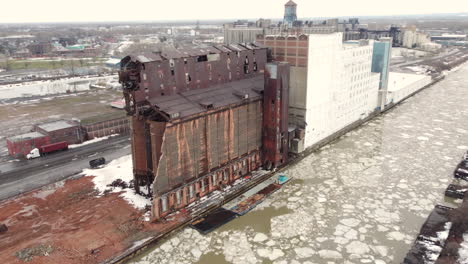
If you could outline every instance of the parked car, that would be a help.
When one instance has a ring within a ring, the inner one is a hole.
[[[90,161],[89,162],[90,167],[94,169],[95,168],[97,168],[102,165],[106,162],[104,157],[99,157],[101,158],[94,159]]]

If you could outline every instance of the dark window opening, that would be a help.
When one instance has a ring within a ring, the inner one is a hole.
[[[187,60],[188,59],[184,58],[184,64],[187,64]]]
[[[247,55],[244,62],[244,74],[248,74],[249,72],[249,61]]]
[[[175,73],[174,69],[171,69],[171,75],[174,76],[175,74]]]
[[[257,62],[253,62],[253,71],[256,72],[257,70]]]
[[[197,58],[197,62],[201,62],[208,61],[208,57],[205,55],[201,55],[203,56],[198,56]]]
[[[164,96],[165,95],[164,92],[161,92],[161,96]]]

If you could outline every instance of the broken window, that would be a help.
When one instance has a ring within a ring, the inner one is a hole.
[[[186,81],[186,82],[188,85],[191,81],[191,77],[189,73],[185,73]]]
[[[217,185],[217,176],[218,175],[214,174],[212,176],[212,185],[215,186]]]
[[[249,60],[247,56],[246,55],[244,62],[244,74],[248,74],[249,72]]]
[[[181,194],[182,190],[178,190],[176,193],[176,202],[177,204],[181,204],[182,200],[181,199]]]
[[[194,198],[194,187],[195,186],[191,185],[189,187],[189,197],[190,199]]]
[[[257,62],[254,61],[253,64],[253,71],[256,72],[257,72]]]
[[[219,61],[220,59],[220,54],[211,54],[207,55],[208,62],[209,61]]]
[[[223,181],[226,181],[227,179],[227,171],[225,171],[227,170],[223,171]]]
[[[184,58],[184,64],[187,64],[187,60],[188,59]]]
[[[205,182],[203,179],[200,183],[201,185],[201,191],[204,192],[205,192],[206,187]]]
[[[161,202],[161,210],[162,212],[166,212],[167,210],[167,196],[162,196],[160,200]]]
[[[197,58],[197,62],[203,62],[208,61],[208,57],[205,55],[201,55],[203,56],[198,56]]]

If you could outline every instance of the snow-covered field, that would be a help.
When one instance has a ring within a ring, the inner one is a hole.
[[[176,234],[172,238],[134,262],[139,264],[160,263],[272,263],[276,264],[319,263],[342,263],[346,264],[371,263],[381,264],[390,263],[400,263],[410,248],[422,224],[435,205],[444,203],[443,191],[452,180],[452,172],[468,145],[468,106],[465,101],[468,96],[468,64],[461,69],[450,75],[444,80],[415,96],[386,114],[347,134],[340,140],[324,148],[287,169],[286,173],[295,178],[251,212],[236,219],[206,236],[188,228]],[[468,255],[468,247],[465,243],[459,253]]]
[[[0,85],[0,99],[9,99],[22,97],[35,96],[41,96],[51,94],[55,94],[66,93],[67,90],[74,91],[85,91],[90,89],[89,85],[94,84],[99,82],[103,82],[110,83],[116,80],[117,76],[108,76],[104,77],[82,77],[66,78],[57,80],[41,81],[30,82],[18,84],[6,85]]]

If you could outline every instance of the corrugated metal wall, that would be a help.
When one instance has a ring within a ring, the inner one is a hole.
[[[204,175],[229,163],[230,161],[260,148],[262,135],[262,101],[258,100],[241,106],[211,114],[189,121],[173,125],[168,123],[162,139],[161,154],[159,161],[153,160],[153,163],[159,165],[154,167],[155,180],[153,186],[154,195],[160,195]]]

